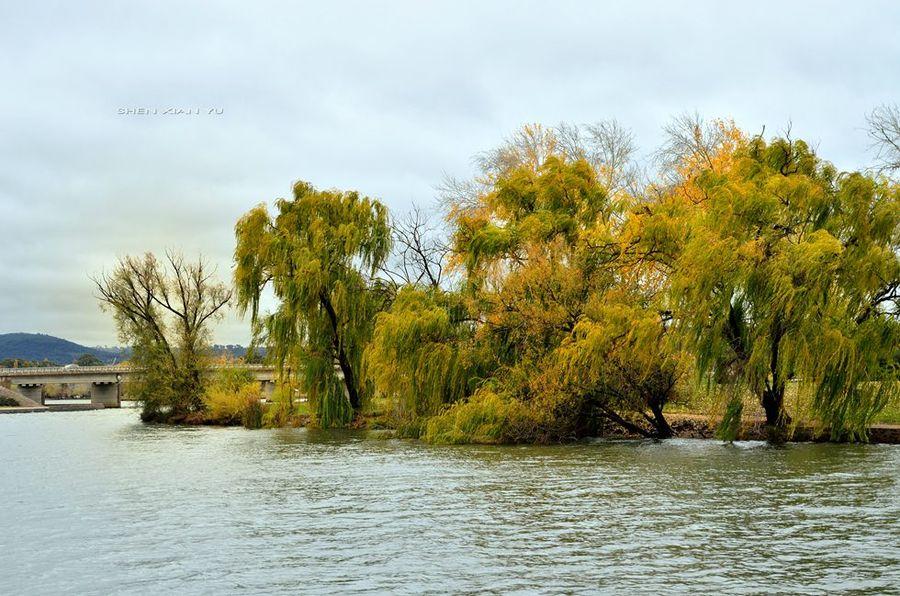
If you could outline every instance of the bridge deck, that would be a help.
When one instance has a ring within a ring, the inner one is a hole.
[[[90,366],[80,367],[76,366],[64,367],[36,367],[0,368],[0,378],[47,376],[86,375],[84,376],[111,374],[132,374],[141,369],[123,365],[110,365],[108,366]],[[275,368],[271,366],[261,365],[212,365],[207,370],[235,369],[274,373]]]

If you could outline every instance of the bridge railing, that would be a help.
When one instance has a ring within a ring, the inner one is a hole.
[[[121,374],[137,373],[141,368],[124,365],[108,365],[110,366],[38,367],[0,368],[0,377],[18,377],[63,375],[67,376],[74,375]],[[257,371],[274,371],[274,367],[266,365],[250,364],[242,364],[230,365],[218,364],[207,367],[208,370],[235,369]]]

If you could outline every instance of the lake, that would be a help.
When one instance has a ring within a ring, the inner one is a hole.
[[[8,594],[278,593],[615,592],[805,593],[846,592],[898,593],[900,573],[900,446],[805,444],[772,447],[762,443],[727,444],[698,440],[600,442],[552,447],[435,447],[412,442],[366,438],[365,433],[144,426],[133,408],[107,411],[0,415],[0,592]]]

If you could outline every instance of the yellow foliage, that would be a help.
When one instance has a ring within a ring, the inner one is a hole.
[[[542,435],[543,415],[517,399],[504,397],[490,390],[481,390],[467,400],[454,404],[440,414],[429,419],[421,438],[426,442],[442,444],[461,444],[465,443],[498,444],[539,441]]]
[[[229,387],[219,383],[213,383],[206,391],[203,397],[203,401],[206,407],[208,421],[215,424],[229,425],[244,424],[248,415],[252,413],[254,409],[259,407],[261,396],[259,384],[255,382],[243,384],[240,388]]]

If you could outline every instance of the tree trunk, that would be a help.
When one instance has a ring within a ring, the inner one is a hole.
[[[785,390],[785,384],[779,373],[779,358],[780,342],[785,333],[779,316],[773,325],[771,350],[769,366],[770,370],[771,382],[767,381],[762,396],[762,405],[766,415],[766,424],[770,430],[770,438],[780,442],[784,439],[784,431],[792,421],[783,406]]]
[[[323,291],[320,295],[320,300],[329,318],[333,333],[332,336],[332,344],[340,367],[344,378],[344,382],[350,404],[355,411],[359,410],[361,406],[361,402],[352,365],[340,339],[337,317],[333,307],[327,294]]]
[[[605,417],[625,429],[635,434],[637,434],[645,438],[655,438],[652,434],[639,426],[634,424],[620,416],[612,410],[604,406],[600,406],[601,411]]]
[[[335,347],[337,351],[338,361],[340,367],[343,374],[346,389],[347,389],[349,401],[353,410],[359,410],[361,406],[361,400],[357,389],[354,371],[343,347],[335,338]]]
[[[664,416],[663,411],[663,407],[659,400],[652,400],[649,405],[653,415],[654,425],[656,429],[657,438],[664,439],[670,438],[674,436],[674,433]]]
[[[773,427],[782,428],[787,427],[791,422],[791,418],[784,409],[783,405],[785,389],[784,384],[779,384],[764,390],[762,396],[762,405],[766,415],[766,424]]]

